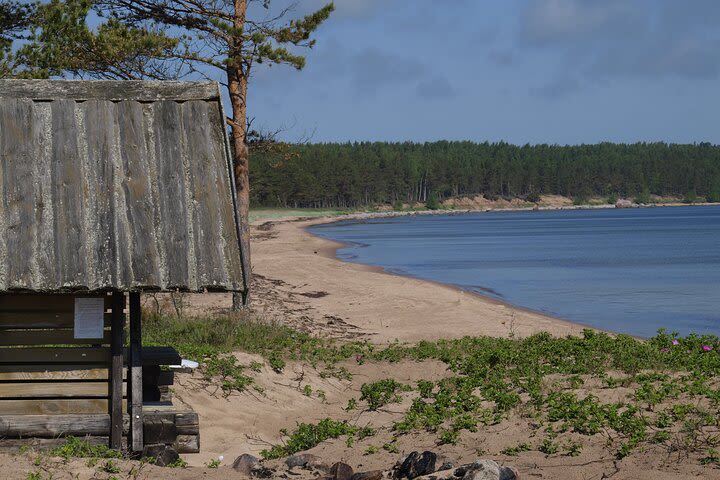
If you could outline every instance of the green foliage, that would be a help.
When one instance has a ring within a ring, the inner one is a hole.
[[[606,203],[612,205],[616,204],[618,200],[618,196],[615,194],[613,193],[608,196],[607,201]]]
[[[167,468],[179,468],[183,469],[187,467],[188,465],[187,461],[186,461],[181,458],[179,458],[173,462],[166,465]]]
[[[439,209],[441,205],[440,204],[437,193],[434,191],[432,192],[431,192],[427,199],[426,204],[426,208],[430,210],[435,210]]]
[[[361,439],[375,434],[374,430],[350,425],[346,422],[333,420],[328,417],[316,424],[309,424],[301,423],[293,433],[288,435],[287,441],[282,445],[275,445],[268,450],[263,450],[260,455],[265,459],[273,459],[280,458],[291,455],[295,453],[309,449],[329,439],[335,439],[345,435],[354,437],[356,436]]]
[[[706,201],[716,203],[720,202],[720,177],[716,177],[712,182],[708,192],[706,195]]]
[[[651,202],[651,198],[650,191],[646,188],[648,187],[644,187],[642,191],[635,197],[634,202],[638,204],[650,204]]]
[[[529,192],[525,198],[527,202],[535,203],[540,202],[541,198],[540,194],[534,191]]]
[[[218,459],[212,459],[206,464],[207,468],[216,469],[221,465],[221,461]]]
[[[696,191],[692,189],[686,193],[683,199],[683,202],[691,204],[696,202],[698,201],[698,197]]]
[[[539,451],[547,455],[551,455],[556,453],[559,451],[560,447],[550,439],[546,438],[538,448]]]
[[[103,472],[115,474],[115,473],[119,473],[122,471],[121,470],[112,460],[108,459],[103,463],[102,468],[101,468]]]
[[[50,455],[62,457],[66,460],[73,458],[104,458],[108,459],[117,458],[122,458],[122,454],[118,451],[114,450],[103,444],[93,445],[86,440],[82,440],[72,436],[68,436],[66,443],[51,450]]]
[[[528,199],[530,195],[558,194],[582,200],[592,196],[634,198],[648,204],[651,193],[666,196],[682,196],[693,186],[701,197],[715,190],[720,196],[720,146],[658,143],[618,144],[603,143],[595,145],[563,146],[551,145],[517,146],[506,143],[483,143],[439,141],[431,143],[383,143],[311,144],[294,146],[296,156],[290,161],[283,161],[283,155],[270,152],[254,152],[251,176],[253,205],[278,207],[367,208],[379,204],[391,205],[400,199],[409,204],[423,201],[433,191],[440,197],[484,195],[488,199],[519,197]]]
[[[368,410],[375,410],[389,403],[397,403],[401,401],[401,397],[399,396],[399,392],[408,391],[411,387],[398,382],[393,379],[384,379],[371,383],[366,383],[361,386],[361,395],[360,400],[365,400],[368,404]]]
[[[509,447],[504,449],[499,452],[505,455],[512,456],[516,456],[520,453],[529,451],[533,448],[527,443],[523,442],[514,447]]]

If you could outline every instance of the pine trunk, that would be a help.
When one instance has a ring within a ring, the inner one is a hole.
[[[236,38],[229,46],[229,59],[227,71],[228,88],[232,109],[231,141],[233,154],[233,160],[237,199],[237,207],[240,220],[240,238],[245,290],[242,295],[237,293],[233,295],[233,311],[249,306],[250,302],[249,290],[252,272],[250,250],[249,216],[250,196],[249,173],[249,151],[246,143],[247,93],[249,68],[244,68],[242,61],[242,38]],[[247,0],[234,0],[235,13],[234,26],[240,32],[244,27],[247,8]]]

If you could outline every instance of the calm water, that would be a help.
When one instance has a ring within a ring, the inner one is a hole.
[[[312,233],[350,244],[337,252],[339,258],[348,261],[385,267],[390,272],[451,284],[521,306],[603,329],[643,336],[653,336],[661,326],[671,331],[720,334],[720,207],[670,207],[666,208],[489,213],[461,215],[402,217],[357,223],[344,222],[314,227]]]

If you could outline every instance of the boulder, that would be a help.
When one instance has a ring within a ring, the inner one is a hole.
[[[231,467],[236,471],[242,474],[247,476],[251,476],[253,468],[259,463],[259,459],[249,454],[243,454],[236,458]]]
[[[409,454],[400,465],[396,467],[393,474],[394,478],[398,479],[407,478],[408,480],[412,480],[418,477],[434,473],[436,470],[437,455],[435,453],[428,451],[421,453],[415,451]]]
[[[461,478],[464,480],[500,480],[500,467],[494,460],[483,460],[481,459],[468,466]]]
[[[145,446],[142,456],[155,458],[155,465],[160,466],[166,466],[174,463],[180,458],[176,449],[171,446],[168,446],[164,444],[158,444]]]
[[[342,462],[337,462],[330,467],[329,472],[329,479],[334,480],[351,480],[354,474],[352,467]]]
[[[351,480],[381,480],[384,476],[384,472],[381,470],[372,470],[374,471],[362,472],[358,472],[353,475]]]
[[[327,466],[323,464],[321,458],[316,455],[311,454],[307,453],[298,453],[287,458],[285,462],[288,468],[315,468],[320,469],[326,471],[328,470]]]
[[[624,199],[619,199],[615,204],[615,208],[631,208],[635,205],[630,200]]]

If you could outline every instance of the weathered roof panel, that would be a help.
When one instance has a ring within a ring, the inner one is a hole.
[[[233,199],[232,173],[218,88],[216,83],[168,82],[130,82],[4,81],[0,81],[0,291],[26,290],[47,292],[75,290],[138,289],[201,291],[205,289],[233,291],[244,290],[236,212]]]

